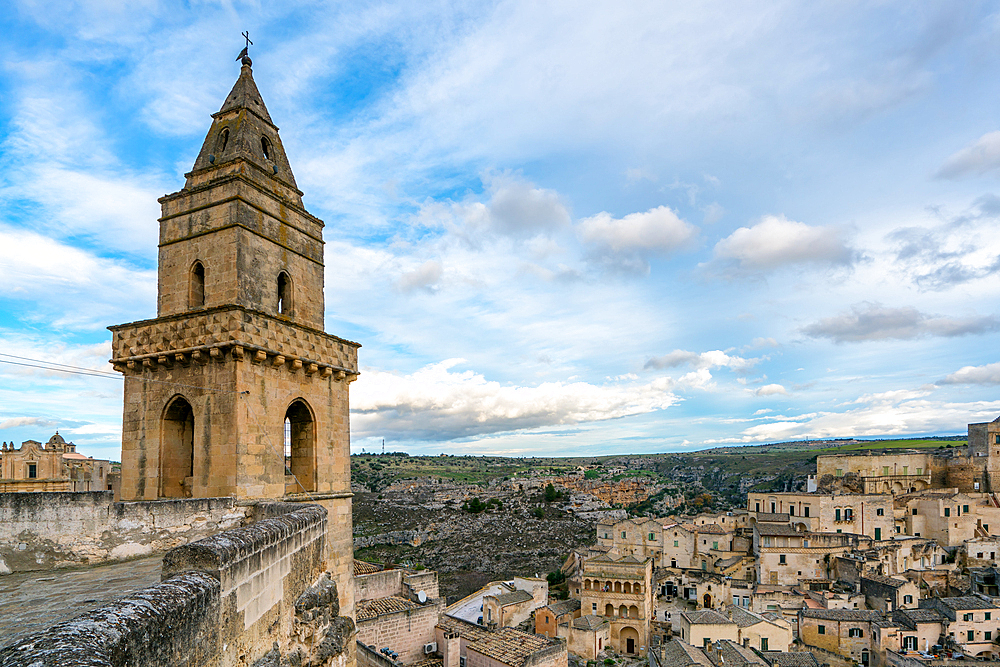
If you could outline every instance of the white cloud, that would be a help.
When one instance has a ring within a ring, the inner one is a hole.
[[[754,390],[753,393],[756,396],[788,395],[787,390],[780,384],[773,383],[765,385]]]
[[[399,289],[405,292],[412,291],[416,289],[430,289],[439,281],[442,275],[443,269],[441,262],[434,260],[428,260],[415,269],[403,273],[397,282]]]
[[[674,211],[664,205],[646,211],[629,214],[618,220],[605,211],[579,221],[577,227],[578,233],[583,242],[591,246],[599,256],[615,258],[615,261],[643,261],[648,255],[666,255],[688,246],[697,233],[697,228],[679,217]]]
[[[37,233],[0,227],[0,290],[6,298],[31,303],[21,313],[21,317],[57,327],[102,328],[123,318],[130,320],[140,319],[139,315],[154,312],[156,299],[156,272],[136,269],[125,262],[98,257],[78,248],[60,243]]]
[[[721,350],[717,350],[699,353],[683,350],[675,350],[665,355],[651,358],[645,363],[644,368],[649,369],[664,369],[687,365],[693,366],[697,369],[706,369],[726,367],[738,373],[748,373],[763,360],[759,358],[747,358],[731,355]]]
[[[937,384],[970,384],[993,385],[1000,385],[1000,361],[995,363],[979,366],[966,366],[940,380]]]
[[[856,253],[844,240],[842,231],[832,227],[812,226],[780,216],[767,215],[751,227],[741,227],[715,245],[714,254],[716,261],[730,264],[739,271],[761,272],[773,270],[784,266],[801,264],[848,265],[854,260]]]
[[[0,430],[28,426],[37,426],[45,428],[54,426],[55,422],[51,420],[37,417],[15,417],[0,421]]]
[[[981,175],[1000,168],[1000,131],[994,131],[983,135],[976,141],[948,157],[935,175],[939,178],[948,179],[955,179],[971,175]]]
[[[878,303],[864,302],[853,306],[851,312],[832,317],[822,319],[801,329],[809,336],[819,338],[828,338],[838,343],[893,340],[909,340],[926,336],[952,337],[987,333],[1000,330],[1000,319],[995,316],[958,318],[931,316],[923,313],[912,307],[885,307]]]
[[[452,359],[427,366],[409,375],[403,375],[377,370],[365,370],[352,389],[352,433],[360,437],[387,437],[410,440],[444,440],[539,427],[583,423],[629,416],[665,409],[679,400],[671,391],[675,383],[668,378],[660,378],[644,384],[629,382],[598,385],[582,382],[547,382],[534,386],[504,385],[473,371],[452,371],[464,360]]]

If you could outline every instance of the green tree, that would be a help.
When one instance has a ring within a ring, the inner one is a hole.
[[[554,487],[550,482],[545,488],[544,493],[545,501],[550,503],[556,500],[559,496]]]

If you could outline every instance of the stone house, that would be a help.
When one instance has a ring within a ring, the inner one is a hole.
[[[801,532],[786,524],[757,522],[753,526],[753,552],[756,557],[757,581],[761,583],[790,586],[802,583],[820,583],[829,581],[828,565],[835,554],[844,553],[858,548],[871,546],[871,539],[864,536],[841,533],[823,533]]]
[[[598,655],[608,647],[610,639],[610,618],[591,614],[574,618],[559,626],[559,636],[566,639],[569,652],[586,660],[597,660]]]
[[[801,609],[798,614],[798,637],[804,644],[824,649],[855,661],[863,665],[872,665],[873,643],[873,623],[885,621],[881,612],[871,610],[821,609]]]
[[[790,586],[782,586],[757,583],[751,602],[751,610],[759,614],[770,612],[782,615],[786,620],[797,619],[797,612],[805,606],[805,596]]]
[[[919,494],[915,494],[896,500],[899,506],[905,508],[904,521],[904,532],[909,535],[933,539],[945,547],[958,547],[968,540],[989,535],[991,522],[995,528],[1000,528],[1000,509],[989,504],[985,497],[975,497],[970,494],[946,490],[944,491],[929,491]]]
[[[637,517],[612,522],[608,521],[600,521],[597,526],[597,542],[599,546],[615,549],[622,555],[630,555],[642,561],[648,558],[653,558],[655,563],[659,561],[663,546],[663,523],[657,519]]]
[[[483,621],[488,628],[493,629],[500,627],[515,627],[529,619],[540,605],[531,592],[524,590],[515,590],[510,592],[483,596]]]
[[[739,635],[739,626],[733,621],[714,610],[697,610],[680,613],[678,617],[678,629],[681,639],[694,646],[706,646],[712,642],[728,639],[734,641],[738,641]]]
[[[888,454],[841,455],[835,454],[817,456],[817,479],[821,480],[827,475],[840,479],[852,474],[859,477],[863,492],[867,494],[901,494],[931,488],[936,479],[939,485],[944,483],[945,459],[941,459],[928,452],[907,451],[898,453]]]
[[[432,571],[414,571],[402,569],[384,570],[373,564],[355,560],[354,566],[354,582],[357,636],[359,642],[376,650],[387,648],[398,653],[400,662],[407,664],[419,662],[437,649],[431,646],[435,640],[435,628],[444,609],[444,602],[439,596],[437,573]]]
[[[445,615],[435,628],[437,649],[442,655],[441,667],[566,667],[568,663],[567,643],[561,641],[507,627],[493,631]]]
[[[997,651],[995,642],[1000,624],[1000,609],[987,599],[976,595],[924,599],[919,602],[919,609],[932,609],[939,612],[945,617],[947,628],[947,635],[956,642],[967,655],[978,657],[995,655]]]
[[[935,609],[918,609],[898,609],[893,612],[892,619],[900,627],[900,636],[899,643],[901,651],[912,651],[921,650],[928,653],[930,648],[940,643],[944,630],[945,617]]]
[[[544,606],[536,610],[534,616],[534,632],[551,638],[558,637],[558,627],[563,624],[567,624],[573,620],[581,616],[581,603],[579,599],[567,599]]]
[[[861,577],[860,588],[865,597],[868,607],[889,613],[897,609],[904,608],[916,609],[920,600],[919,589],[915,583],[909,580],[882,576],[877,574],[868,574]]]
[[[586,615],[598,615],[607,617],[610,622],[610,641],[612,648],[621,653],[632,655],[645,652],[648,642],[650,624],[654,610],[653,603],[653,558],[640,561],[631,555],[616,559],[608,555],[584,559],[581,570],[581,614]]]
[[[721,640],[704,647],[703,651],[715,667],[767,667],[767,663],[754,649],[731,640]]]
[[[650,667],[713,667],[713,664],[702,650],[678,638],[673,638],[659,646],[658,650],[650,652]]]
[[[0,492],[87,492],[112,490],[112,463],[107,460],[93,459],[77,452],[74,443],[66,441],[57,431],[45,444],[32,440],[24,441],[19,449],[12,443],[3,442],[0,446]]]
[[[741,646],[752,647],[761,651],[788,651],[793,641],[793,632],[791,624],[778,614],[771,612],[764,614],[760,614],[738,607],[729,608],[729,617],[737,626],[737,641]]]
[[[991,535],[987,537],[979,537],[965,541],[959,553],[959,561],[962,566],[970,568],[983,567],[996,567],[1000,553],[1000,536]]]
[[[770,515],[789,515],[781,522],[789,523],[798,529],[809,532],[838,532],[865,535],[877,541],[890,538],[894,533],[894,516],[891,496],[878,494],[830,494],[787,492],[759,493],[748,493],[747,509],[751,521],[773,520]]]

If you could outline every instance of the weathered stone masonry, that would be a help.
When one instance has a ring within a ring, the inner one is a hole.
[[[354,623],[340,614],[337,587],[325,571],[326,510],[316,505],[273,503],[256,506],[255,513],[263,518],[251,526],[236,529],[169,551],[164,558],[162,583],[121,599],[113,604],[24,639],[0,651],[0,667],[118,667],[150,665],[169,667],[209,667],[292,664],[303,666],[344,667],[353,656]]]
[[[112,492],[36,492],[36,493],[0,493],[0,574],[48,569],[119,560],[158,553],[245,523],[249,508],[238,506],[232,498],[179,499],[159,501],[112,502]]]

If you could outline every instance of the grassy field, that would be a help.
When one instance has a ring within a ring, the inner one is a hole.
[[[955,440],[935,439],[914,439],[890,440],[864,441],[838,447],[823,448],[820,452],[825,453],[839,453],[851,451],[885,450],[894,449],[916,449],[929,448],[933,449],[950,446],[955,447],[964,446],[968,441],[964,438]]]

